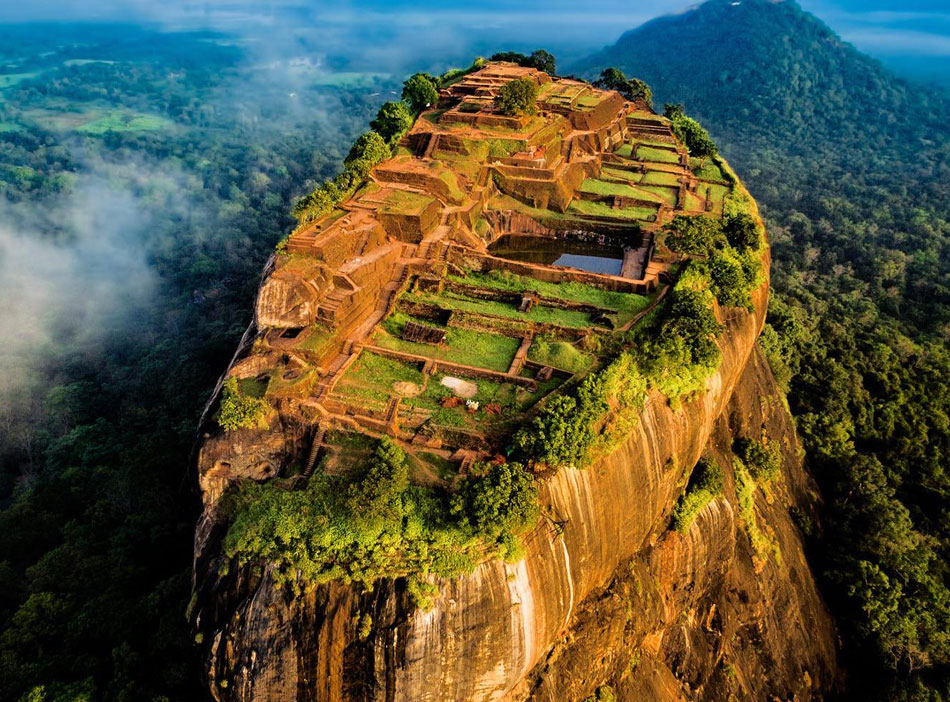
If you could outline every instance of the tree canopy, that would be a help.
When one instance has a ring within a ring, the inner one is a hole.
[[[512,116],[523,115],[531,115],[537,113],[537,99],[539,88],[536,82],[528,78],[522,78],[507,82],[499,91],[495,101],[498,108],[503,114]]]
[[[389,101],[382,105],[375,119],[369,125],[387,142],[391,144],[403,134],[412,126],[414,118],[410,108],[404,101]]]
[[[637,78],[629,79],[618,68],[610,67],[603,70],[600,75],[593,83],[595,87],[605,90],[614,90],[620,92],[627,100],[643,99],[651,108],[653,103],[652,91],[647,83]]]
[[[402,99],[409,105],[413,112],[418,114],[438,103],[438,79],[423,73],[416,73],[405,82],[402,91]]]

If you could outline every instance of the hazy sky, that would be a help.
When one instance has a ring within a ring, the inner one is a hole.
[[[508,48],[549,47],[566,63],[614,41],[620,34],[657,15],[680,11],[697,3],[686,0],[599,0],[595,3],[559,0],[414,0],[33,0],[24,3],[0,2],[0,21],[57,20],[130,20],[156,22],[170,28],[202,26],[257,35],[258,41],[289,43],[291,33],[309,32],[330,49],[359,43],[367,61],[408,61],[410,56],[468,56],[470,52]],[[905,66],[950,80],[950,0],[799,0],[803,6],[823,19],[849,42],[895,66]]]
[[[560,30],[551,38],[557,43],[607,44],[621,33],[656,15],[677,11],[696,3],[679,0],[600,0],[595,4],[566,0],[481,0],[477,3],[466,0],[223,0],[33,0],[27,3],[0,2],[0,21],[44,19],[132,19],[172,23],[207,23],[219,27],[243,25],[251,16],[276,23],[289,12],[314,19],[325,17],[354,21],[372,15],[398,15],[400,20],[427,24],[447,22],[454,26],[465,21],[477,29],[497,28],[506,33],[519,29],[531,33],[539,31],[530,26],[539,23],[544,32],[552,26]],[[917,53],[950,56],[950,0],[801,0],[801,4],[827,21],[835,29],[863,49],[877,53]]]

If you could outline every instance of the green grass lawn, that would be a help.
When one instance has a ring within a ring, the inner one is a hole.
[[[634,207],[619,209],[615,209],[603,203],[574,200],[568,208],[568,212],[613,219],[654,221],[657,212],[656,208],[640,207]]]
[[[528,351],[528,359],[538,363],[574,373],[584,372],[595,362],[593,357],[581,351],[568,341],[549,339],[539,337],[535,339]]]
[[[503,271],[491,271],[487,273],[468,271],[464,277],[450,276],[452,280],[465,284],[495,289],[522,292],[528,289],[547,297],[585,303],[616,311],[622,323],[649,305],[650,298],[637,294],[608,291],[588,284],[571,281],[555,283],[540,280]]]
[[[721,181],[725,181],[726,178],[717,164],[712,159],[706,159],[703,165],[697,164],[693,166],[694,159],[690,158],[691,166],[693,172],[697,177],[710,180]]]
[[[629,143],[623,143],[615,152],[616,154],[629,159],[632,155],[633,146]]]
[[[379,346],[390,349],[451,362],[503,372],[507,371],[521,342],[517,339],[487,333],[461,329],[448,328],[445,343],[439,346],[406,341],[400,338],[405,323],[410,320],[431,325],[429,321],[414,319],[402,313],[395,313],[384,321],[375,334],[374,343]]]
[[[238,380],[238,386],[241,394],[255,398],[264,398],[268,385],[268,379],[248,378]]]
[[[330,330],[320,325],[314,325],[313,329],[303,342],[298,344],[297,347],[318,353],[326,351],[330,343],[334,338],[334,333]]]
[[[677,203],[677,196],[678,190],[672,188],[654,185],[641,185],[640,189],[649,193],[657,198],[661,202],[671,207],[676,207]]]
[[[644,145],[638,143],[636,154],[637,160],[675,164],[679,163],[679,155],[675,152],[667,150]]]
[[[602,177],[607,177],[619,180],[627,181],[634,184],[638,184],[644,176],[643,174],[616,168],[605,167],[602,168],[601,173]]]
[[[386,197],[384,211],[396,214],[420,214],[435,198],[410,191],[399,190],[395,190]]]
[[[629,185],[601,180],[588,178],[582,183],[580,191],[605,196],[619,196],[624,197],[637,198],[641,196],[639,192]]]
[[[93,135],[102,135],[111,132],[155,131],[167,128],[173,124],[167,119],[153,115],[136,114],[119,111],[112,111],[105,115],[76,127],[77,132]]]
[[[642,178],[641,185],[658,185],[679,186],[680,178],[677,174],[661,171],[648,171]]]
[[[422,386],[424,379],[421,370],[415,365],[378,355],[365,350],[350,367],[334,388],[334,391],[348,398],[356,400],[368,400],[376,402],[385,402],[395,393],[394,384],[398,382],[409,382]]]
[[[504,302],[471,298],[457,293],[447,291],[437,295],[428,294],[412,295],[412,299],[436,305],[444,309],[457,310],[481,314],[493,315],[520,320],[553,324],[566,327],[583,328],[590,325],[590,316],[585,312],[535,305],[529,313],[519,312],[517,308]]]
[[[714,212],[722,212],[724,198],[729,192],[729,187],[717,184],[704,183],[700,183],[697,188],[697,195],[701,198],[706,199],[707,197],[713,201]]]

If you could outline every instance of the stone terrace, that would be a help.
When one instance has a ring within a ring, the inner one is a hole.
[[[508,432],[558,387],[598,366],[604,338],[635,325],[666,293],[672,259],[655,254],[652,235],[676,213],[721,211],[726,178],[700,178],[666,121],[640,103],[628,103],[618,94],[508,63],[492,63],[442,90],[438,107],[421,115],[390,158],[372,171],[368,182],[331,214],[294,233],[269,272],[256,305],[256,321],[263,334],[252,352],[232,366],[231,375],[264,383],[266,397],[286,420],[310,422],[321,441],[327,428],[352,428],[395,437],[407,448],[464,464],[500,449]],[[597,257],[599,249],[623,252],[615,272],[605,273],[569,265],[589,257],[564,257],[565,266],[493,253],[502,238],[515,236],[552,251],[569,243]],[[538,114],[512,117],[497,112],[494,99],[504,83],[523,77],[539,85]]]

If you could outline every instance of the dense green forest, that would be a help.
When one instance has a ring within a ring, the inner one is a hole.
[[[812,561],[843,637],[849,696],[855,699],[950,700],[950,353],[950,103],[945,95],[904,83],[836,37],[831,30],[791,2],[715,0],[683,15],[654,20],[575,68],[590,77],[609,65],[650,83],[657,101],[682,102],[710,131],[763,207],[773,247],[773,297],[763,342],[788,399],[825,501],[823,525],[800,523],[811,539]]]
[[[335,172],[353,138],[362,131],[391,86],[385,76],[296,71],[291,82],[283,65],[267,71],[249,59],[244,47],[208,33],[158,34],[130,27],[21,26],[0,30],[0,259],[10,255],[0,278],[19,273],[31,289],[3,290],[20,310],[11,319],[22,327],[3,331],[11,343],[0,356],[0,602],[0,699],[38,701],[204,699],[184,615],[190,590],[191,545],[198,504],[188,467],[199,414],[248,323],[262,265],[290,224],[293,198]],[[44,289],[83,295],[122,275],[148,279],[145,294],[123,306],[121,285],[114,285],[94,302],[112,305],[105,318],[83,307],[80,319],[58,318],[35,302],[51,302]],[[140,264],[124,272],[116,248],[139,250]],[[109,246],[104,232],[112,227],[123,246]],[[88,222],[73,216],[78,209],[101,213]],[[14,259],[17,247],[29,247],[29,255]],[[30,232],[30,241],[10,232]]]
[[[23,279],[39,292],[82,273],[62,264],[64,251],[85,265],[100,255],[107,265],[91,266],[97,309],[52,320],[29,289],[16,290],[18,327],[4,332],[19,342],[0,350],[0,697],[45,701],[203,699],[183,613],[187,604],[196,498],[187,468],[199,414],[247,324],[262,264],[289,227],[292,201],[334,174],[351,144],[399,83],[379,74],[337,74],[254,61],[243,44],[211,33],[159,34],[135,27],[24,27],[0,29],[0,254],[22,246]],[[610,65],[652,85],[656,104],[681,101],[711,132],[764,208],[773,248],[773,300],[764,343],[788,398],[826,501],[821,525],[801,520],[824,591],[841,629],[854,699],[950,700],[950,353],[950,110],[946,97],[900,82],[789,2],[712,0],[697,11],[650,23],[574,69],[592,77]],[[116,301],[123,287],[97,285],[122,275],[148,282],[134,299]],[[105,231],[134,242],[134,266],[109,247]],[[100,215],[85,223],[67,215],[90,207]],[[30,232],[34,247],[10,232]]]

